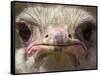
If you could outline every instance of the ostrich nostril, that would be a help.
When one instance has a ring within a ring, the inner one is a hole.
[[[46,37],[44,38],[48,38],[48,34],[44,36]]]
[[[68,36],[69,38],[73,38],[72,37],[69,33]]]

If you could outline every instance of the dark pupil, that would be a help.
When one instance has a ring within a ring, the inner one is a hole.
[[[30,29],[25,25],[21,25],[21,27],[19,31],[19,35],[20,35],[23,41],[27,41],[30,37],[31,33]]]
[[[85,39],[85,40],[89,40],[91,38],[92,32],[92,28],[88,26],[83,30],[83,35]]]

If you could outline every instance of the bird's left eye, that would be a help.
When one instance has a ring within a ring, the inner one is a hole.
[[[94,25],[90,23],[87,23],[83,26],[85,26],[82,30],[83,35],[84,39],[88,41],[88,39],[89,41],[92,35],[93,31],[93,29],[96,27],[93,27]]]
[[[89,41],[91,37],[93,32],[96,28],[95,24],[94,24],[91,22],[85,22],[83,23],[76,28],[75,33],[75,37],[83,41],[87,41],[88,42]]]

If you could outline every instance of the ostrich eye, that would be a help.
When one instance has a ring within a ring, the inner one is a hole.
[[[28,24],[22,23],[18,23],[17,26],[18,26],[19,34],[21,38],[24,42],[28,41],[31,35],[31,31],[27,25]]]
[[[86,22],[88,23],[84,23],[83,25],[82,32],[83,36],[86,41],[89,41],[92,35],[94,28],[95,30],[95,25],[92,23]]]
[[[96,29],[95,24],[90,22],[85,22],[83,23],[76,28],[75,33],[75,37],[76,37],[81,40],[83,41],[86,40],[84,41],[89,41],[92,35],[94,29],[95,30]]]

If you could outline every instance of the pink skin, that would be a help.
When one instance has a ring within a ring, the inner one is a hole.
[[[29,57],[33,55],[39,56],[40,55],[44,53],[48,53],[52,50],[49,51],[49,49],[47,45],[38,44],[34,44],[34,43],[33,41],[33,45],[29,46],[27,50],[26,48],[26,52],[28,56]],[[80,58],[78,57],[83,55],[87,56],[88,52],[87,50],[82,47],[82,45],[71,45],[69,46],[64,46],[64,50],[66,50],[64,52],[68,53],[72,53],[73,54],[78,58]]]
[[[64,48],[65,52],[71,53],[75,55],[77,58],[82,55],[88,56],[87,55],[88,53],[87,48],[84,44],[84,43],[81,42],[80,41],[78,45],[74,44],[69,45],[65,45],[65,43],[62,43],[60,44],[54,41],[52,42],[50,42],[47,44],[43,42],[38,41],[32,42],[26,49],[26,53],[28,57],[33,56],[31,55],[36,55],[36,56],[41,54],[50,52],[51,51],[49,47],[48,49],[48,45],[52,46],[53,47],[57,46],[61,47],[63,47],[59,45],[64,45]],[[68,36],[68,32],[67,32],[63,29],[58,28],[56,29],[52,29],[51,31],[49,30],[51,32],[47,32],[49,33],[47,34],[51,36],[56,34],[59,33],[64,35],[64,37],[67,37]]]

